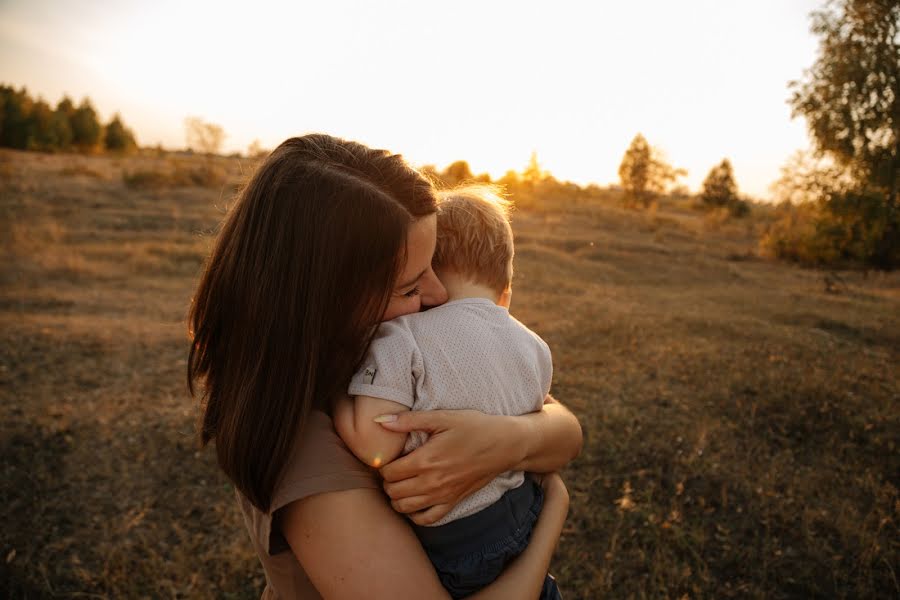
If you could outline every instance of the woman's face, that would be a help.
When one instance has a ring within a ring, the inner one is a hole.
[[[433,271],[431,265],[436,243],[436,214],[417,219],[410,227],[407,239],[407,258],[405,266],[392,293],[387,309],[382,317],[382,321],[417,312],[423,308],[443,304],[447,299],[447,292]]]

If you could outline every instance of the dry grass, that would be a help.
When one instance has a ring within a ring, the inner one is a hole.
[[[538,209],[516,213],[517,267],[513,312],[545,337],[555,355],[554,393],[577,412],[587,433],[584,454],[565,472],[573,505],[553,566],[567,598],[897,597],[900,442],[900,276],[845,273],[842,293],[827,293],[822,273],[762,260],[756,254],[759,220],[704,219],[687,208],[662,203],[650,215],[569,202],[563,212],[548,198]],[[12,597],[257,597],[264,581],[226,481],[217,472],[211,454],[194,446],[195,407],[185,394],[185,314],[211,235],[241,174],[237,161],[220,163],[227,176],[219,187],[128,188],[122,174],[167,169],[166,158],[103,159],[2,152],[0,156],[0,458],[0,508],[4,534],[0,548],[0,586]]]

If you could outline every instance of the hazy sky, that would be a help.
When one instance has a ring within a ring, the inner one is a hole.
[[[615,183],[622,154],[637,131],[665,152],[671,162],[690,171],[684,182],[695,190],[711,168],[724,157],[731,158],[740,190],[763,198],[789,154],[808,145],[804,121],[790,119],[787,82],[800,77],[816,56],[817,41],[809,32],[808,13],[823,3],[811,0],[692,0],[453,2],[400,1],[230,2],[65,0],[0,0],[0,81],[27,88],[55,105],[64,92],[77,99],[89,95],[104,120],[118,110],[142,144],[184,147],[183,119],[192,114],[224,126],[227,150],[244,150],[254,139],[271,148],[288,136],[321,130],[402,153],[415,163],[443,165],[466,158],[474,171],[502,175],[508,168],[522,169],[534,149],[542,165],[562,180]]]

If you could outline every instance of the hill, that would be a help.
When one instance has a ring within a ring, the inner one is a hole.
[[[514,214],[517,254],[512,312],[551,344],[555,365],[553,393],[579,416],[587,438],[583,454],[564,472],[573,503],[553,567],[566,598],[629,597],[884,597],[898,595],[900,469],[900,274],[830,274],[760,259],[756,252],[763,217],[733,222],[704,218],[677,202],[663,202],[655,212],[637,213],[619,208],[613,193],[591,199],[535,198]],[[195,449],[196,409],[185,390],[186,311],[217,224],[249,165],[246,161],[179,156],[112,158],[1,151],[0,156],[1,266],[0,277],[0,513],[4,524],[0,584],[13,597],[47,596],[257,598],[264,581],[227,481],[218,473],[212,453]]]

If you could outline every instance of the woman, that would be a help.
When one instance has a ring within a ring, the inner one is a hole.
[[[263,162],[228,215],[197,291],[190,315],[193,340],[188,363],[188,383],[202,382],[202,444],[215,439],[218,463],[234,484],[247,526],[268,578],[264,597],[339,598],[446,598],[424,553],[399,511],[422,525],[439,519],[461,499],[505,470],[552,472],[562,467],[580,451],[581,431],[576,419],[551,398],[541,412],[519,417],[490,417],[473,411],[438,411],[406,414],[387,426],[399,431],[426,430],[432,437],[422,448],[381,468],[388,505],[375,474],[356,460],[335,434],[329,414],[363,357],[378,322],[443,302],[447,295],[431,268],[436,204],[433,186],[398,156],[321,134],[288,139]],[[557,476],[546,476],[546,504],[528,549],[496,582],[478,594],[486,598],[537,597],[567,509],[568,496]]]

